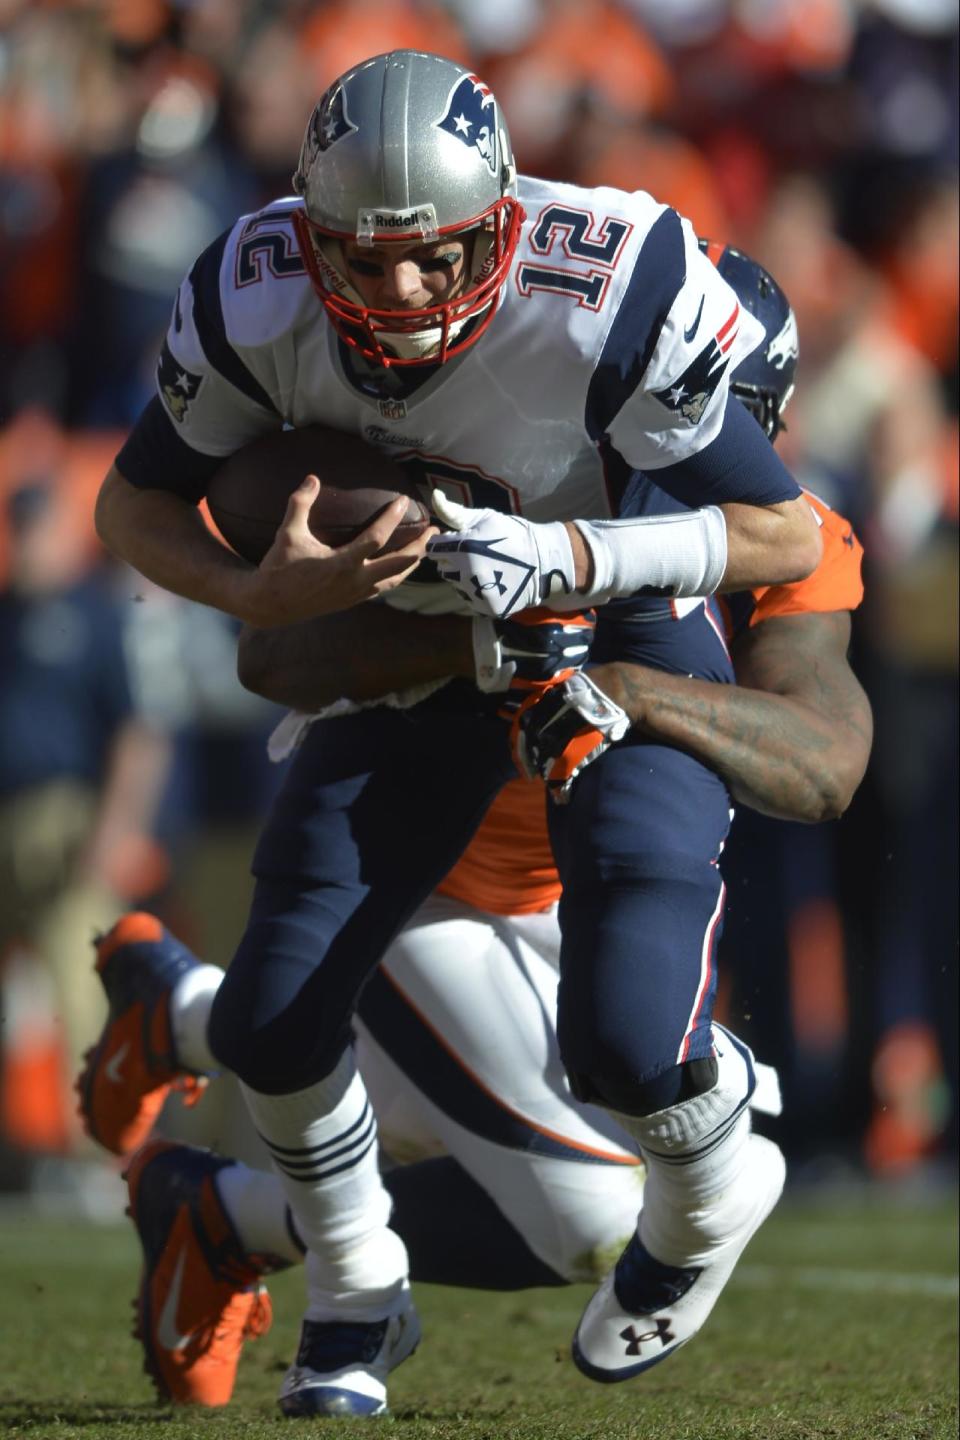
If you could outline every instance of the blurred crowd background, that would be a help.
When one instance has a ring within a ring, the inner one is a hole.
[[[176,286],[200,250],[242,213],[286,193],[308,113],[328,82],[358,58],[399,46],[437,50],[472,66],[494,89],[506,113],[522,171],[648,191],[689,217],[700,234],[738,244],[774,272],[796,308],[801,344],[799,383],[781,449],[793,472],[853,521],[866,547],[866,602],[856,617],[853,662],[874,704],[877,742],[867,778],[844,820],[815,828],[772,824],[744,812],[731,845],[723,1013],[782,1074],[787,1104],[781,1136],[798,1179],[834,1174],[925,1182],[953,1173],[957,1149],[958,23],[954,0],[319,0],[0,0],[0,1190],[67,1188],[95,1165],[75,1119],[69,1083],[103,1019],[89,939],[125,908],[150,907],[204,956],[226,965],[244,922],[251,843],[276,781],[263,746],[277,713],[237,685],[232,622],[161,592],[99,551],[91,526],[92,498],[127,430],[152,392],[154,364]]]

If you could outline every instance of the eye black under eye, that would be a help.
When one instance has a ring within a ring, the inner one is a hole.
[[[348,260],[349,268],[361,275],[368,276],[378,276],[382,274],[382,266],[373,261],[356,258],[352,258]]]
[[[421,271],[432,271],[453,269],[462,259],[460,252],[447,252],[442,254],[425,257],[418,263]],[[382,263],[358,257],[350,257],[347,262],[350,269],[359,275],[370,277],[380,277],[384,273]]]

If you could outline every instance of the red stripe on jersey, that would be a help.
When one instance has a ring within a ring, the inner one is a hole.
[[[718,343],[722,342],[726,336],[728,332],[738,319],[740,309],[739,302],[737,302],[732,313],[728,319],[717,333],[716,338]]]

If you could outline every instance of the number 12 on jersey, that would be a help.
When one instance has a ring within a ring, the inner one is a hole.
[[[605,216],[598,225],[592,212],[551,203],[542,211],[531,233],[530,246],[537,254],[548,256],[554,253],[558,245],[567,259],[590,261],[590,269],[554,266],[525,261],[516,270],[516,282],[521,295],[528,296],[535,291],[547,291],[573,298],[578,305],[597,311],[604,303],[612,272],[622,252],[624,244],[633,227],[630,223]]]

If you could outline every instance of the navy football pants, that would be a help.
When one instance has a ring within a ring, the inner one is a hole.
[[[410,711],[377,708],[312,725],[289,769],[254,856],[255,893],[248,927],[214,1002],[208,1039],[219,1062],[261,1093],[288,1093],[305,1088],[330,1072],[349,1039],[350,1021],[360,990],[394,935],[460,857],[499,788],[513,775],[506,724],[495,715],[497,699],[482,697],[466,682],[454,682]],[[606,753],[578,779],[571,806],[548,808],[564,888],[559,1029],[564,1062],[572,1073],[640,1081],[709,1052],[709,1022],[715,977],[711,960],[720,929],[722,887],[716,861],[728,824],[728,799],[722,781],[686,755],[630,739]],[[730,665],[702,610],[682,621],[646,622],[617,636],[615,653],[718,679],[730,679]]]

